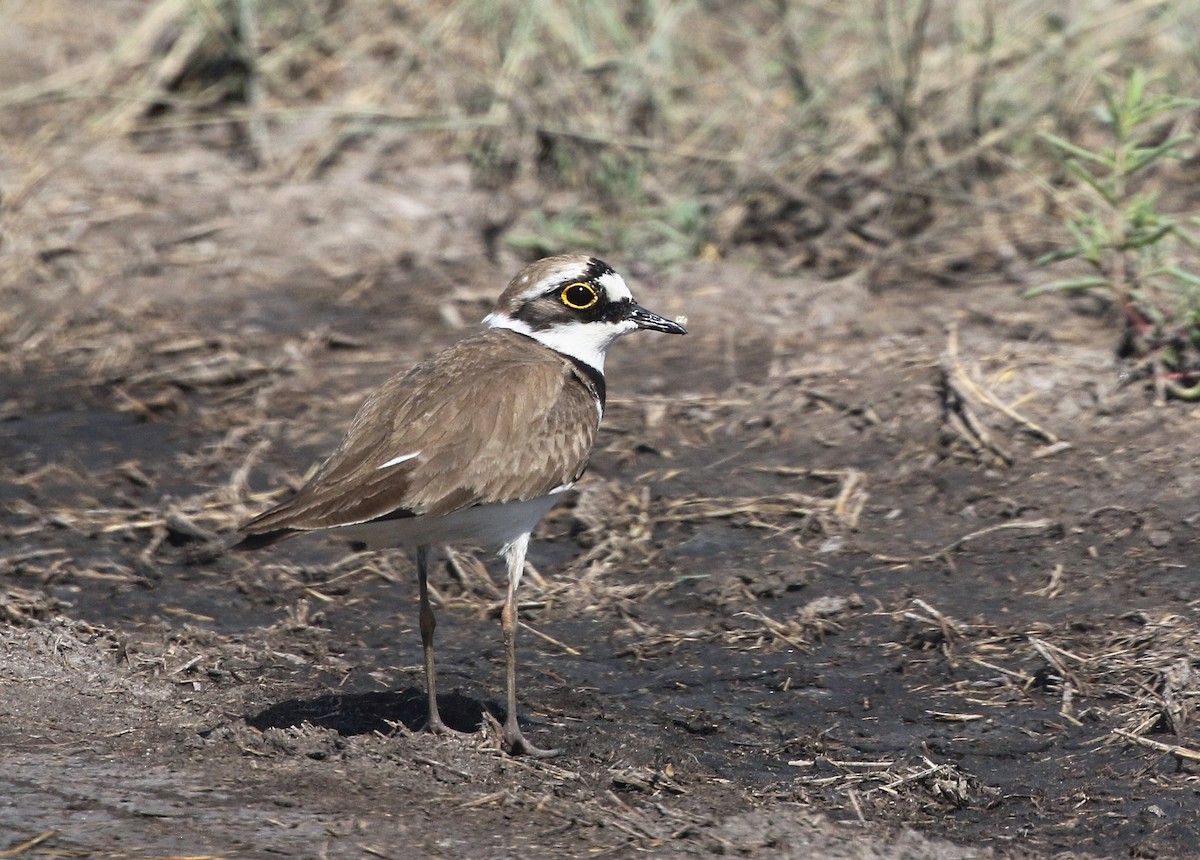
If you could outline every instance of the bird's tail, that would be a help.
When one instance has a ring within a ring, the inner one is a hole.
[[[230,546],[230,549],[242,551],[251,551],[270,546],[295,534],[299,530],[283,528],[257,533],[243,533],[239,541]]]

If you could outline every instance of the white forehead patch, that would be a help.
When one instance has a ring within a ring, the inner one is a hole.
[[[597,279],[598,285],[602,287],[606,293],[609,301],[617,301],[625,299],[632,300],[632,295],[625,282],[621,276],[614,272],[609,272]]]

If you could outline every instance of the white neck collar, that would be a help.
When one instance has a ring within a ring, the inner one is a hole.
[[[491,313],[482,321],[489,327],[507,329],[532,338],[548,348],[577,360],[603,373],[606,350],[614,339],[637,329],[636,324],[628,320],[615,323],[593,322],[575,322],[552,326],[536,331],[523,321],[513,319],[502,313]]]

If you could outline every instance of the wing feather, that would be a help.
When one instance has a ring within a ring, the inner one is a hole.
[[[599,424],[594,398],[567,361],[522,335],[502,330],[492,330],[463,341],[425,363],[390,379],[364,402],[339,448],[296,496],[252,520],[241,531],[248,536],[351,525],[385,517],[441,516],[472,505],[532,499],[579,477],[587,463]],[[381,469],[387,462],[414,452],[416,456]]]

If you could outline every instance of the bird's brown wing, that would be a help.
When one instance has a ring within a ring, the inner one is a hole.
[[[429,361],[389,380],[363,403],[340,447],[297,495],[247,523],[242,529],[243,545],[259,546],[294,532],[362,523],[385,517],[440,516],[472,505],[532,499],[577,479],[587,464],[599,422],[594,394],[567,361],[528,338],[508,331],[493,330],[457,344]],[[417,455],[389,467],[383,464],[413,453]]]

